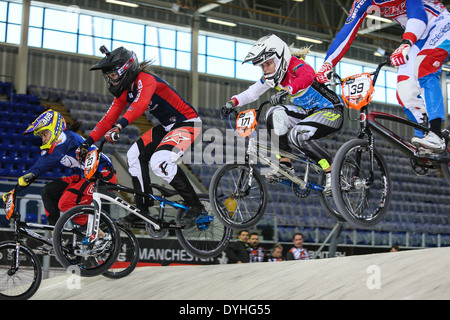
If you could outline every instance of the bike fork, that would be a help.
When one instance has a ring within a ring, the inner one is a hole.
[[[10,276],[14,275],[19,268],[19,260],[20,246],[21,246],[19,242],[16,242],[14,256],[14,263],[8,271],[7,270],[8,276]]]
[[[373,134],[369,134],[368,136],[369,142],[369,154],[370,170],[369,175],[366,179],[366,185],[368,186],[372,184],[374,180],[374,139]]]
[[[88,215],[87,230],[87,235],[88,239],[85,240],[89,243],[90,243],[94,241],[94,240],[98,238],[99,225],[101,213],[101,200],[99,194],[94,192],[93,195],[93,202],[95,209],[94,211],[94,215]]]

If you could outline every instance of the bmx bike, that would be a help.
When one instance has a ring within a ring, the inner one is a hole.
[[[103,140],[98,149],[93,150],[86,155],[85,166],[85,176],[89,179],[94,177],[95,181],[93,192],[93,205],[82,205],[70,209],[60,218],[55,226],[53,241],[58,244],[55,248],[55,253],[60,262],[66,266],[71,265],[71,257],[64,251],[59,249],[67,237],[66,230],[72,230],[79,227],[73,224],[73,219],[79,217],[88,217],[88,222],[83,233],[83,239],[97,239],[101,231],[98,220],[103,214],[102,205],[104,201],[122,208],[127,212],[140,218],[143,222],[132,226],[138,228],[143,226],[149,235],[155,239],[162,239],[169,230],[173,230],[180,244],[187,252],[196,257],[205,259],[214,257],[222,253],[228,244],[231,237],[231,230],[223,225],[220,220],[215,219],[214,212],[210,209],[208,194],[199,194],[200,200],[207,210],[202,214],[190,225],[181,225],[177,222],[190,208],[180,202],[166,199],[178,195],[176,191],[154,184],[149,185],[159,191],[161,195],[148,194],[135,189],[103,180],[101,176],[93,177],[98,165],[99,155],[106,140]],[[159,202],[159,215],[155,217],[140,210],[117,195],[112,191],[117,191],[125,193],[139,195]],[[170,207],[176,210],[175,218],[167,215],[166,207]],[[136,250],[132,251],[137,255]]]
[[[265,105],[270,104],[270,101],[265,101],[256,109],[250,109],[242,111],[236,116],[236,132],[242,137],[246,138],[245,162],[232,161],[221,165],[214,174],[210,183],[209,194],[213,210],[224,224],[231,228],[240,230],[249,228],[257,224],[263,216],[268,202],[269,192],[265,178],[261,175],[258,160],[261,164],[266,165],[282,174],[282,178],[269,181],[273,184],[279,183],[291,188],[292,192],[296,197],[305,198],[313,194],[317,196],[322,206],[328,213],[339,221],[345,221],[335,206],[331,195],[323,193],[325,181],[325,173],[321,166],[309,158],[297,148],[295,154],[280,150],[265,143],[257,141],[253,134],[257,127],[259,118]],[[275,154],[283,158],[289,158],[296,169],[296,174],[292,175],[278,166],[278,160],[274,161],[269,155]],[[231,126],[234,129],[231,123],[231,113],[228,118]]]
[[[376,111],[370,111],[369,107],[373,96],[374,88],[380,69],[389,62],[384,60],[377,66],[376,70],[370,73],[362,73],[342,79],[336,73],[332,74],[334,81],[342,85],[342,97],[347,108],[359,111],[360,130],[357,138],[346,142],[338,150],[333,161],[332,176],[332,193],[334,201],[340,214],[352,225],[359,228],[369,228],[380,222],[387,213],[392,193],[392,183],[388,163],[382,153],[376,148],[374,133],[410,158],[410,164],[414,172],[419,175],[425,175],[435,170],[439,171],[450,186],[450,151],[448,144],[450,138],[448,130],[443,130],[442,136],[445,140],[447,147],[445,151],[438,154],[422,147],[416,146],[383,125],[379,121],[384,120],[405,125],[422,131],[426,133],[430,131],[428,127],[398,116]]]

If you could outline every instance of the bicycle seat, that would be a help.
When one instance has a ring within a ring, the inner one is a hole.
[[[150,184],[150,187],[154,188],[160,191],[162,195],[166,197],[170,197],[174,196],[178,194],[178,192],[174,190],[166,188],[156,184]]]

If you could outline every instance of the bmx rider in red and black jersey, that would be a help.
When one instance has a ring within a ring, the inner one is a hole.
[[[202,124],[197,112],[192,105],[181,97],[167,82],[150,71],[151,62],[147,61],[139,63],[135,53],[123,47],[117,48],[110,53],[103,45],[100,49],[106,56],[89,69],[92,70],[101,70],[108,86],[109,90],[115,97],[108,111],[92,131],[80,148],[80,152],[104,136],[107,142],[114,143],[113,134],[118,133],[148,110],[161,123],[143,134],[129,149],[127,153],[127,160],[133,183],[133,187],[146,193],[151,193],[149,165],[154,173],[169,183],[179,194],[190,208],[186,214],[179,223],[183,225],[190,224],[205,211],[192,185],[182,169],[177,166],[176,162],[193,143],[200,133]],[[142,214],[148,213],[154,202],[137,195],[136,200],[136,205]],[[139,218],[131,214],[118,221],[122,223],[133,223]],[[127,110],[123,112],[129,103]]]

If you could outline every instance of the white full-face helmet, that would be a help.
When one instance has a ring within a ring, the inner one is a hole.
[[[273,58],[275,63],[275,73],[263,75],[267,84],[272,87],[276,87],[283,78],[287,70],[291,57],[290,49],[286,43],[277,36],[273,34],[270,34],[259,39],[253,46],[242,63],[250,61],[256,66],[261,66],[266,61]]]

